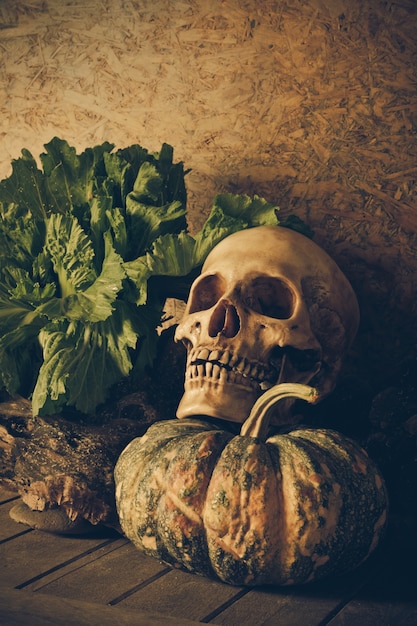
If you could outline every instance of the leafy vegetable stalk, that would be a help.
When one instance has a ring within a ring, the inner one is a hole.
[[[34,414],[56,414],[65,406],[72,406],[84,413],[91,413],[105,401],[112,386],[126,376],[133,375],[140,377],[153,362],[166,298],[175,293],[181,283],[187,286],[209,252],[222,238],[240,229],[263,224],[277,224],[277,207],[260,198],[228,194],[216,195],[210,215],[200,232],[194,238],[187,232],[185,173],[182,163],[173,163],[173,148],[164,143],[159,153],[150,153],[137,144],[114,152],[114,145],[106,143],[86,150],[80,155],[65,141],[54,137],[40,156],[41,169],[27,149],[12,164],[12,174],[0,183],[0,385],[10,393],[18,393],[32,399]],[[150,278],[153,282],[152,290],[148,289]]]

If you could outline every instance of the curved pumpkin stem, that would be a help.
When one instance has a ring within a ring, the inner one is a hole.
[[[243,424],[241,430],[240,435],[254,437],[261,439],[265,439],[268,431],[269,423],[269,411],[277,402],[290,397],[304,400],[310,403],[314,403],[318,401],[319,397],[318,391],[314,388],[300,383],[282,383],[272,387],[259,397],[253,406],[251,411],[247,419]]]

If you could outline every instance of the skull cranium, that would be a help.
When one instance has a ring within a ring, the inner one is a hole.
[[[235,233],[221,241],[208,255],[200,275],[193,283],[183,317],[177,328],[175,338],[187,346],[187,360],[184,393],[177,411],[178,418],[201,415],[238,422],[246,419],[254,403],[264,390],[279,382],[298,382],[315,385],[322,398],[333,390],[345,355],[356,334],[359,318],[358,304],[352,288],[344,274],[323,249],[302,234],[279,226],[260,226]]]

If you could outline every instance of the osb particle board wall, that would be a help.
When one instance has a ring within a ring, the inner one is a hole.
[[[216,193],[226,191],[261,195],[281,205],[283,216],[294,212],[314,227],[316,241],[328,250],[349,276],[359,296],[363,321],[352,357],[356,366],[363,367],[369,379],[379,380],[394,370],[404,358],[415,355],[416,336],[417,124],[417,2],[408,0],[161,0],[0,0],[0,177],[10,173],[10,163],[25,146],[36,156],[54,135],[65,138],[78,149],[107,140],[122,148],[135,142],[156,151],[164,141],[174,145],[176,158],[193,170],[187,177],[191,231],[200,226]]]

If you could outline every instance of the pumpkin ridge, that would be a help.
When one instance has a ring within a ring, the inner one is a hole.
[[[138,527],[132,539],[135,545],[150,555],[172,564],[176,562],[167,550],[158,526],[163,493],[164,477],[171,459],[177,456],[178,440],[182,441],[187,435],[182,434],[184,430],[182,422],[179,429],[175,428],[180,420],[168,420],[164,422],[157,422],[150,427],[145,435],[132,441],[124,450],[120,456],[115,468],[116,490],[116,496],[120,521],[123,528]],[[185,433],[188,429],[188,438],[192,437],[196,431],[204,436],[207,434],[207,427],[212,425],[206,422],[196,420],[186,426]],[[136,467],[136,472],[129,471],[131,467]],[[190,427],[193,432],[189,433]],[[168,437],[164,438],[166,432]]]
[[[323,472],[325,465],[318,459],[313,459],[308,454],[305,448],[288,436],[279,445],[281,456],[282,478],[282,489],[285,494],[284,507],[286,523],[286,534],[287,540],[284,546],[283,559],[285,563],[284,569],[288,572],[289,580],[295,579],[304,582],[318,566],[326,562],[325,557],[329,549],[326,543],[327,537],[337,525],[340,513],[341,503],[338,498],[338,487],[333,483],[331,474],[326,468]],[[326,518],[329,510],[332,519]]]
[[[262,443],[249,436],[235,436],[221,453],[208,488],[204,513],[204,521],[210,558],[217,576],[223,581],[235,584],[249,584],[258,577],[258,571],[270,572],[276,565],[280,555],[270,547],[277,542],[282,535],[282,517],[279,510],[282,495],[276,475],[277,459],[272,460],[270,452]],[[259,464],[260,452],[264,462]],[[272,507],[277,513],[271,515]],[[267,522],[272,519],[270,526]],[[228,576],[223,572],[229,572]]]
[[[162,495],[158,505],[158,535],[171,562],[181,561],[185,568],[195,572],[213,576],[213,570],[207,566],[208,560],[206,534],[202,517],[206,491],[219,455],[224,447],[233,435],[219,430],[205,431],[190,436],[185,435],[177,442],[175,455],[165,469],[162,486]]]
[[[309,453],[316,448],[317,458],[324,471],[323,476],[333,481],[333,487],[339,486],[339,492],[327,495],[332,497],[332,502],[323,498],[323,507],[318,512],[333,509],[336,502],[340,502],[339,518],[333,522],[334,530],[319,543],[316,537],[312,543],[317,543],[315,553],[319,556],[327,551],[331,552],[333,567],[342,571],[350,570],[354,562],[358,563],[358,553],[365,554],[360,563],[370,554],[377,544],[384,522],[383,513],[386,509],[387,497],[382,481],[376,489],[372,485],[376,470],[372,463],[362,449],[352,440],[347,439],[343,451],[343,455],[335,454],[344,439],[334,431],[329,432],[330,439],[327,438],[327,432],[323,430],[317,433],[313,430],[296,431],[297,442],[304,441],[305,450]],[[316,577],[316,571],[319,567],[325,566],[326,562],[318,558],[308,579]],[[327,448],[316,445],[310,447],[309,443],[318,443],[314,440],[326,439]],[[370,513],[377,518],[374,525],[365,522]],[[302,541],[300,536],[297,546],[298,553],[302,555]],[[297,555],[293,555],[293,562],[301,562]],[[372,495],[370,509],[367,493]],[[334,476],[338,476],[338,482],[334,483]],[[323,567],[323,576],[327,570]],[[310,519],[310,534],[312,524]]]

